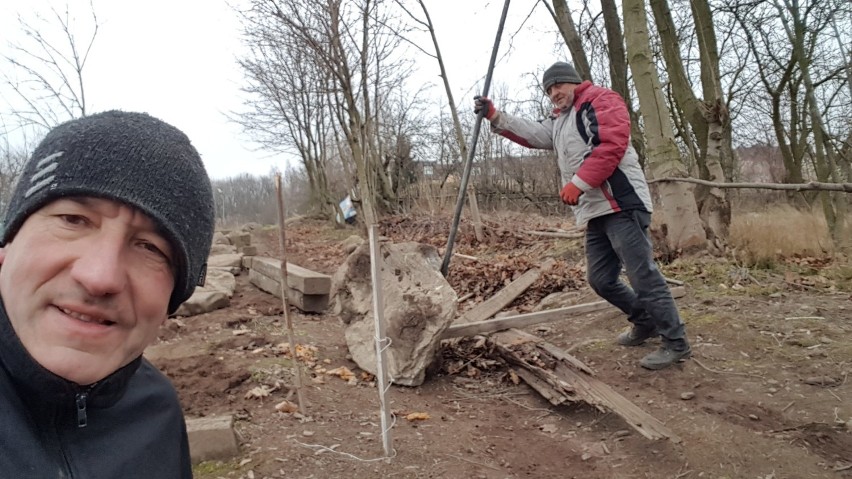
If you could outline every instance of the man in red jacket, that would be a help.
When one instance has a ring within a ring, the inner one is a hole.
[[[582,80],[572,65],[558,61],[544,72],[542,86],[555,107],[550,118],[535,122],[498,111],[487,97],[475,97],[475,110],[491,122],[492,131],[526,147],[556,151],[563,186],[560,195],[563,202],[571,205],[578,226],[586,229],[586,251],[589,283],[596,293],[627,314],[633,328],[617,336],[617,343],[624,346],[637,346],[659,335],[663,343],[658,350],[642,358],[639,364],[648,369],[662,369],[690,356],[691,350],[674,301],[663,276],[655,264],[648,230],[652,211],[652,203],[647,182],[630,139],[630,119],[624,100],[616,92]],[[626,270],[629,286],[619,279],[622,268]]]

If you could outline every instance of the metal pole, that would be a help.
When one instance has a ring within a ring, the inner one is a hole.
[[[391,414],[388,403],[389,377],[387,366],[387,350],[389,340],[386,336],[384,322],[384,304],[380,262],[381,258],[378,241],[378,226],[374,224],[369,226],[368,234],[370,245],[372,288],[373,292],[372,299],[373,312],[375,327],[375,344],[377,364],[377,371],[376,375],[379,393],[381,418],[382,439],[385,456],[388,460],[393,456],[391,425]]]
[[[464,168],[461,182],[454,216],[449,235],[441,270],[444,277],[448,276],[448,269],[459,222],[465,199],[466,191],[482,121],[486,112],[482,109],[477,116],[468,156]],[[510,0],[505,0],[501,18],[493,47],[484,87],[481,93],[483,96],[487,96],[489,90],[500,41],[508,10]]]

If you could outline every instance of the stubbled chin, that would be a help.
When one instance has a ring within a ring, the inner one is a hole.
[[[91,357],[92,355],[79,351],[68,350],[63,352],[55,357],[44,361],[43,366],[54,374],[67,380],[83,386],[95,383],[108,375],[109,367],[104,367],[105,363],[110,363],[109,359],[101,357]],[[100,366],[93,364],[96,360]]]

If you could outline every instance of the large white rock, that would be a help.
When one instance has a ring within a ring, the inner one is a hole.
[[[391,341],[387,351],[389,373],[394,383],[414,387],[423,383],[427,367],[431,364],[440,345],[440,334],[451,324],[457,313],[457,295],[440,272],[441,259],[433,246],[416,243],[381,243],[381,274],[384,304],[385,333]],[[355,249],[332,278],[332,294],[333,310],[347,326],[345,335],[350,354],[359,367],[373,374],[377,373],[375,343],[375,329],[372,311],[372,285],[368,242]]]

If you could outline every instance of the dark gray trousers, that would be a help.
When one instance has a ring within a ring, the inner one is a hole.
[[[654,262],[652,246],[648,232],[651,216],[649,212],[634,210],[614,213],[589,220],[586,236],[586,254],[588,266],[588,281],[596,293],[628,315],[628,321],[643,327],[656,327],[666,345],[679,350],[685,343],[685,327],[679,316],[675,302],[662,274]],[[626,285],[618,276],[624,267],[630,286]]]

